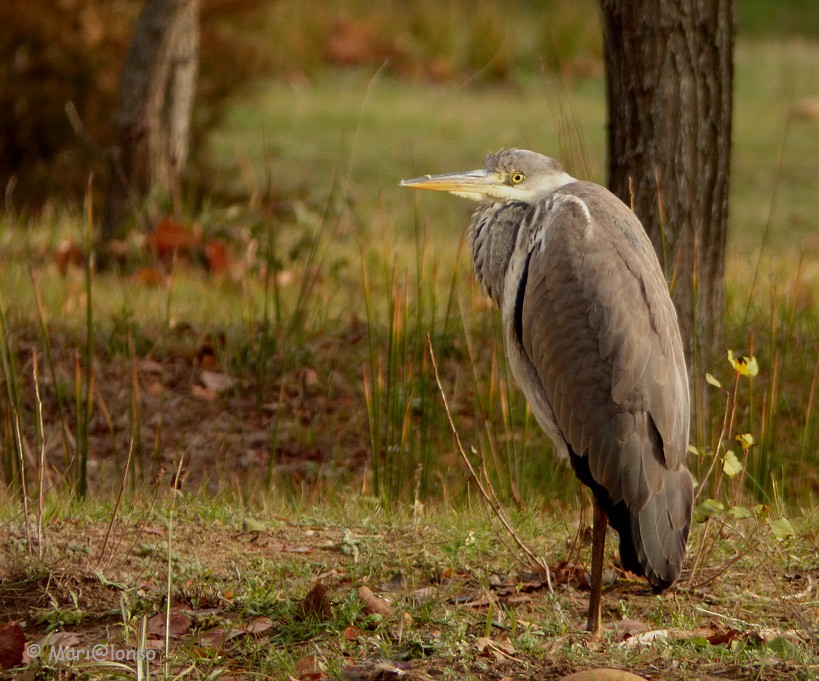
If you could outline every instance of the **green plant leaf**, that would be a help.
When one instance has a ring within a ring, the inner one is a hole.
[[[747,508],[739,506],[733,506],[728,509],[728,513],[732,518],[737,519],[744,519],[754,517],[752,511]]]
[[[733,478],[741,472],[743,468],[743,464],[739,461],[733,451],[734,450],[727,450],[723,456],[723,472],[731,478]]]
[[[735,372],[741,375],[752,377],[757,375],[759,371],[758,363],[755,357],[751,357],[739,355],[735,355],[732,350],[729,349],[727,353],[728,360]]]
[[[752,434],[748,433],[742,434],[736,434],[736,439],[740,444],[742,446],[743,450],[747,450],[755,444],[755,440]]]
[[[780,518],[778,519],[770,519],[768,523],[775,538],[779,541],[783,541],[788,538],[796,535],[795,531],[790,521],[786,518]]]
[[[706,373],[705,378],[707,383],[717,388],[722,388],[720,381],[710,373]]]
[[[715,516],[721,513],[725,508],[724,504],[717,500],[709,498],[704,501],[695,508],[694,515],[696,522],[702,522],[708,518]]]

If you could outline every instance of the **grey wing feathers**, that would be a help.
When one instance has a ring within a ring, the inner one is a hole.
[[[687,376],[675,313],[652,246],[633,213],[600,186],[577,182],[558,191],[550,211],[541,210],[543,224],[530,256],[522,303],[520,341],[539,376],[567,446],[577,456],[586,458],[591,478],[608,494],[611,505],[624,503],[630,513],[629,528],[619,528],[622,542],[630,536],[644,572],[655,587],[666,588],[680,572],[690,520],[692,480],[684,465],[689,423]],[[559,200],[562,193],[581,199]]]

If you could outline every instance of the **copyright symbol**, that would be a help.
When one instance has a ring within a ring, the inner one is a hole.
[[[32,659],[39,657],[41,650],[41,646],[36,643],[29,643],[26,648],[26,653],[29,658]]]
[[[106,659],[108,650],[108,646],[105,644],[95,644],[92,649],[92,658],[96,661],[100,661]]]

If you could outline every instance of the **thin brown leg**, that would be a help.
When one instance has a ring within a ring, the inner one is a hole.
[[[595,638],[598,634],[601,622],[601,592],[604,552],[607,524],[607,514],[595,499],[594,504],[592,538],[591,586],[587,624],[587,629]]]

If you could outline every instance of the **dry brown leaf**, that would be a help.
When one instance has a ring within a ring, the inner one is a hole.
[[[645,631],[627,638],[619,644],[622,646],[628,647],[632,646],[636,647],[655,644],[654,643],[659,640],[665,640],[669,638],[670,631],[666,629],[656,630]]]
[[[225,642],[238,636],[244,635],[248,633],[244,628],[234,628],[228,629],[222,626],[218,626],[210,629],[200,635],[199,639],[202,644],[209,647],[220,649]]]
[[[188,615],[177,612],[172,612],[168,620],[168,636],[171,638],[177,638],[186,633],[191,625],[191,619]],[[146,629],[147,635],[156,638],[164,638],[166,634],[166,614],[163,612],[152,617],[148,620]]]
[[[204,387],[195,384],[191,386],[191,392],[193,396],[202,399],[209,401],[214,401],[217,397],[217,393],[214,391]]]
[[[81,639],[75,634],[70,632],[63,632],[55,631],[48,634],[38,642],[41,648],[44,649],[47,647],[73,647],[78,645],[81,643]]]
[[[297,660],[294,666],[294,670],[299,677],[303,678],[306,676],[312,676],[313,674],[320,673],[319,663],[313,655],[307,655]]]
[[[84,267],[86,258],[84,250],[80,246],[69,240],[63,240],[58,246],[53,256],[53,260],[59,271],[62,276],[66,276],[69,266]]]
[[[626,671],[607,668],[596,668],[573,673],[562,678],[558,681],[646,681],[645,678]]]
[[[791,109],[791,114],[797,118],[810,121],[819,121],[819,97],[806,97],[794,103]]]
[[[203,369],[200,373],[200,380],[206,388],[218,394],[232,388],[236,383],[236,379],[226,374],[219,372],[215,372]]]
[[[9,669],[18,665],[23,661],[23,656],[26,644],[26,637],[21,627],[15,621],[0,625],[0,669],[5,670]]]
[[[165,280],[165,276],[159,269],[147,267],[142,267],[135,272],[133,276],[134,283],[147,286],[157,286],[162,284]]]
[[[230,259],[227,250],[227,246],[224,241],[217,239],[212,239],[205,244],[204,251],[210,272],[217,274],[222,274],[226,272],[230,264]]]
[[[163,369],[163,365],[161,363],[151,359],[146,359],[139,360],[138,367],[140,372],[157,374],[161,373]]]
[[[619,639],[624,640],[641,634],[648,631],[648,626],[644,623],[640,621],[631,619],[624,619],[617,622],[613,623],[612,627],[616,632]]]
[[[330,618],[332,614],[331,606],[327,594],[326,588],[321,581],[317,581],[298,605],[299,614],[304,618],[323,620]]]
[[[242,630],[247,633],[258,634],[270,629],[273,625],[271,618],[266,616],[257,616],[244,625],[239,627]]]
[[[743,633],[736,629],[729,628],[727,629],[718,629],[714,631],[706,637],[709,643],[713,645],[727,644],[741,637]]]
[[[507,660],[516,653],[515,647],[506,639],[499,639],[497,640],[486,637],[479,637],[476,641],[476,647],[480,655],[484,657],[491,657],[500,662]]]
[[[388,603],[383,599],[375,595],[369,587],[365,586],[361,586],[358,593],[359,597],[364,603],[364,612],[368,614],[378,614],[384,617],[391,615],[392,609]]]
[[[167,259],[172,256],[174,252],[187,252],[192,250],[201,242],[198,234],[169,218],[164,218],[158,222],[147,238],[147,245],[160,258]]]
[[[353,641],[358,639],[363,635],[363,631],[359,628],[355,626],[351,625],[344,629],[343,636],[346,641]]]
[[[145,392],[152,396],[157,396],[161,395],[164,391],[164,387],[160,381],[154,380],[147,383],[145,387]]]

